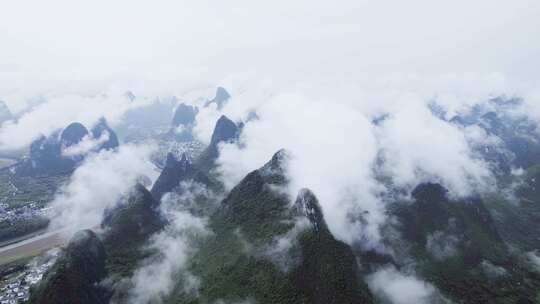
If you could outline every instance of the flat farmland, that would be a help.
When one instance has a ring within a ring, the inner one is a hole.
[[[64,245],[66,242],[66,237],[60,232],[56,231],[46,233],[12,244],[0,248],[0,265],[2,265],[24,258],[36,256],[50,249]]]

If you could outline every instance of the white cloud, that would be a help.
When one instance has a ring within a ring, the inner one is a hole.
[[[491,175],[485,163],[477,158],[469,145],[466,135],[457,127],[434,116],[426,106],[425,101],[414,99],[410,102],[403,100],[398,109],[391,113],[389,118],[384,122],[377,136],[380,143],[385,161],[384,169],[400,187],[406,185],[413,187],[420,182],[428,180],[438,179],[455,194],[462,195],[467,194],[479,187],[483,188],[489,184]]]
[[[170,193],[163,197],[160,207],[162,213],[169,222],[165,229],[151,238],[149,247],[157,250],[158,255],[150,258],[139,268],[135,272],[131,280],[133,284],[131,291],[130,303],[161,303],[180,282],[185,293],[197,294],[200,282],[198,278],[187,270],[189,258],[195,253],[197,248],[196,243],[210,234],[206,227],[206,219],[192,215],[187,207],[194,205],[199,197],[208,197],[212,195],[204,186],[194,183],[184,183],[180,186],[184,190],[181,195]]]
[[[507,275],[508,274],[505,268],[500,266],[497,266],[486,260],[484,260],[480,265],[481,268],[484,273],[488,278],[493,280],[498,279]]]
[[[435,258],[441,260],[451,257],[458,253],[458,247],[460,240],[458,237],[450,233],[447,233],[443,231],[436,231],[427,235],[426,250]]]
[[[254,108],[260,118],[246,124],[238,144],[222,144],[219,162],[219,171],[226,186],[230,188],[237,184],[247,173],[261,166],[277,151],[282,148],[289,150],[293,156],[289,164],[288,173],[291,177],[290,196],[294,197],[300,188],[305,187],[312,189],[319,199],[330,229],[338,238],[350,242],[359,241],[368,246],[378,246],[380,225],[386,220],[385,205],[378,195],[386,189],[374,176],[374,170],[392,178],[393,185],[410,190],[422,181],[438,181],[451,190],[452,195],[467,195],[474,191],[490,189],[493,177],[488,167],[473,148],[480,144],[493,143],[470,128],[459,128],[434,116],[428,108],[429,99],[421,97],[426,94],[395,90],[387,93],[372,88],[364,89],[342,84],[336,92],[333,82],[331,87],[306,85],[288,89],[292,93],[260,95],[257,102],[252,102],[250,89],[240,93],[225,110],[234,120],[243,117],[250,110]],[[381,114],[388,114],[387,118],[376,127],[370,121]]]
[[[109,140],[109,133],[105,130],[99,138],[94,138],[88,135],[83,138],[80,142],[74,145],[64,148],[61,152],[63,156],[74,156],[83,155],[89,152],[98,148],[104,143]]]
[[[287,272],[294,267],[301,261],[293,258],[291,250],[293,250],[299,246],[298,238],[300,234],[311,227],[309,221],[305,218],[298,218],[295,222],[293,228],[283,235],[275,237],[268,245],[263,248],[262,255],[270,260],[280,268],[282,272]]]
[[[227,184],[232,185],[250,171],[261,166],[279,149],[284,148],[291,152],[292,158],[289,164],[288,172],[292,178],[289,191],[290,197],[295,197],[300,189],[306,187],[314,191],[322,206],[330,228],[338,237],[349,241],[366,235],[374,239],[378,238],[377,225],[383,221],[382,209],[372,193],[377,188],[371,176],[371,170],[376,154],[376,144],[368,118],[355,108],[327,100],[311,99],[303,95],[285,94],[275,96],[256,109],[260,119],[247,124],[244,129],[241,140],[242,150],[235,146],[225,146],[220,157],[221,171]],[[350,211],[359,208],[370,212],[365,216],[369,224],[366,228],[357,222],[353,226],[360,225],[353,229],[347,218]]]
[[[529,261],[534,268],[537,272],[540,272],[540,255],[537,249],[536,251],[532,251],[527,253],[526,255],[529,260]]]
[[[221,112],[217,108],[217,104],[211,104],[207,107],[200,107],[196,119],[196,124],[193,131],[196,137],[205,144],[209,144],[210,142],[213,130],[217,121],[221,115]]]
[[[70,180],[60,191],[51,203],[54,211],[52,217],[51,230],[62,228],[72,231],[88,228],[94,228],[100,225],[105,210],[112,207],[119,202],[120,198],[128,193],[136,183],[139,177],[144,175],[154,178],[156,174],[154,167],[149,161],[149,157],[152,151],[151,147],[145,146],[125,145],[120,147],[118,151],[103,151],[98,154],[90,154],[78,168],[73,173]]]
[[[367,277],[367,283],[374,294],[381,299],[392,304],[422,304],[445,303],[441,297],[438,294],[437,290],[430,284],[410,275],[403,274],[393,267],[387,267],[379,270]]]
[[[475,83],[476,75],[495,75],[499,73],[526,80],[538,79],[537,59],[540,43],[534,39],[539,23],[540,4],[536,0],[500,1],[479,0],[473,3],[463,0],[435,4],[426,0],[416,0],[404,2],[341,1],[339,5],[331,5],[324,1],[278,1],[259,3],[243,0],[216,3],[211,1],[165,1],[159,4],[123,0],[115,1],[52,0],[45,4],[38,1],[25,0],[11,3],[0,12],[0,39],[4,42],[0,54],[0,98],[10,100],[16,96],[52,92],[90,92],[121,88],[155,93],[174,92],[177,87],[200,89],[240,75],[245,79],[266,78],[267,82],[291,83],[313,78],[343,76],[347,79],[371,79],[380,73],[431,74],[453,74],[445,82],[466,82],[461,75],[467,74],[468,83]]]
[[[129,103],[127,98],[122,95],[100,95],[89,97],[74,94],[72,95],[50,96],[42,103],[33,108],[32,110],[23,114],[18,120],[4,124],[0,130],[0,150],[7,149],[19,149],[28,146],[31,142],[42,134],[47,136],[57,130],[64,128],[72,122],[79,122],[86,126],[91,126],[97,122],[101,117],[105,117],[109,123],[114,124],[120,119],[122,115],[129,107],[138,106]]]
[[[521,95],[524,99],[525,103],[525,107],[524,112],[535,121],[540,123],[540,90],[538,84],[533,88],[535,89],[528,90]]]
[[[289,191],[293,198],[302,187],[311,188],[318,197],[330,229],[338,238],[348,241],[362,240],[375,247],[379,238],[378,226],[385,221],[384,204],[376,194],[385,189],[374,179],[373,171],[382,150],[386,160],[384,168],[398,185],[410,187],[426,179],[438,179],[454,193],[464,194],[490,184],[490,174],[485,164],[474,156],[470,146],[486,139],[478,130],[458,128],[433,117],[426,107],[427,100],[436,99],[451,114],[486,98],[504,93],[525,97],[527,113],[540,122],[540,106],[538,89],[540,40],[534,38],[540,25],[540,2],[533,0],[504,1],[482,0],[472,2],[463,0],[440,3],[424,0],[400,2],[345,0],[336,5],[325,1],[274,1],[265,3],[242,0],[231,2],[197,1],[165,1],[158,4],[125,0],[113,1],[53,0],[47,1],[13,1],[0,11],[0,97],[18,114],[35,100],[45,100],[14,122],[4,124],[0,130],[0,149],[21,149],[42,133],[48,135],[74,121],[90,126],[104,115],[113,126],[131,106],[122,93],[130,89],[138,96],[168,96],[175,94],[192,102],[199,91],[211,98],[210,86],[223,85],[233,94],[230,103],[220,112],[211,107],[200,110],[195,131],[198,137],[208,143],[216,120],[223,112],[235,121],[254,108],[261,119],[246,124],[241,140],[242,148],[231,144],[222,147],[220,170],[229,189],[249,172],[261,166],[279,149],[286,148],[294,155],[288,169],[292,179]],[[114,204],[134,183],[139,174],[153,174],[152,166],[146,160],[150,152],[145,147],[125,146],[116,153],[108,152],[90,157],[75,172],[70,182],[52,203],[60,213],[52,224],[81,228],[97,225],[104,209]],[[397,290],[407,286],[418,287],[409,299],[421,298],[431,289],[414,279],[387,269],[380,272],[378,277],[393,279],[390,286]],[[377,128],[370,123],[374,116],[389,113],[387,121]],[[182,255],[182,247],[171,251]],[[361,214],[365,221],[353,220]]]

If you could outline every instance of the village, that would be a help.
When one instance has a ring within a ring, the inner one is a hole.
[[[27,302],[29,299],[30,288],[40,282],[46,271],[55,263],[55,258],[49,258],[48,261],[36,266],[35,262],[31,262],[26,270],[11,277],[0,283],[0,304],[14,304]]]
[[[51,207],[47,207],[43,208],[35,202],[31,202],[23,206],[16,208],[10,208],[9,204],[5,203],[0,203],[0,222],[4,221],[8,221],[11,223],[18,221],[25,220],[33,219],[39,217],[46,217],[48,213],[51,209]]]

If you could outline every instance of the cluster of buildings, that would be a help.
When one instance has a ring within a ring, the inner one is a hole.
[[[28,269],[12,278],[2,282],[3,285],[0,289],[0,304],[15,304],[27,302],[29,300],[30,288],[41,281],[45,273],[54,263],[56,259],[52,259],[38,266],[29,267]]]
[[[23,284],[19,281],[15,281],[17,282],[10,283],[6,285],[0,289],[0,304],[14,304],[27,302],[29,298],[29,293],[30,285]]]
[[[9,204],[5,203],[0,203],[0,221],[11,221],[26,220],[38,217],[45,217],[51,211],[51,207],[41,208],[36,202],[32,202],[21,207],[15,208],[10,209]]]
[[[152,160],[157,166],[161,168],[164,166],[166,158],[168,153],[172,153],[179,161],[184,153],[188,156],[188,159],[192,160],[204,150],[205,146],[204,144],[198,141],[179,142],[175,141],[160,141],[158,145],[158,149],[156,153],[152,156]]]

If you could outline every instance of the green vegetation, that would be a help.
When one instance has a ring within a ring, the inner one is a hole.
[[[150,254],[144,250],[139,250],[148,240],[150,235],[160,230],[165,224],[161,219],[158,213],[155,209],[156,203],[150,193],[143,186],[137,185],[132,193],[122,202],[112,210],[108,210],[103,221],[102,226],[108,230],[105,235],[103,242],[107,252],[106,268],[110,273],[120,277],[127,277],[131,276],[138,263]]]
[[[103,288],[97,283],[106,277],[105,262],[105,250],[102,243],[94,233],[88,230],[84,230],[76,233],[68,245],[66,249],[62,252],[54,266],[47,272],[41,283],[34,287],[31,293],[30,303],[37,304],[70,304],[74,303],[85,304],[103,304],[107,303],[107,296]]]
[[[294,290],[287,280],[287,276],[268,260],[253,256],[244,247],[244,242],[239,235],[231,232],[226,232],[217,235],[204,245],[193,261],[192,270],[195,274],[201,277],[202,281],[198,303],[210,303],[219,299],[231,301],[239,301],[248,298],[254,298],[260,303],[299,303],[295,298]]]
[[[285,186],[287,182],[274,160],[261,169],[248,174],[240,184],[233,189],[210,219],[210,228],[215,234],[205,241],[191,262],[190,271],[202,280],[197,298],[187,293],[179,286],[167,303],[214,303],[219,300],[230,301],[238,301],[252,299],[258,303],[372,303],[371,295],[366,286],[357,279],[356,261],[350,247],[334,239],[323,223],[324,229],[316,230],[310,226],[300,232],[298,243],[283,252],[287,259],[294,261],[291,269],[283,269],[269,257],[269,246],[274,245],[277,238],[282,237],[294,227],[295,214],[286,195],[280,193],[279,188]]]
[[[217,232],[202,247],[193,260],[192,271],[202,279],[199,302],[203,303],[215,301],[219,299],[237,301],[252,297],[260,303],[299,303],[295,297],[294,289],[288,281],[287,276],[268,260],[254,255],[250,252],[251,246],[255,247],[270,243],[273,238],[288,231],[292,226],[286,223],[292,219],[290,215],[285,212],[288,202],[269,188],[258,171],[249,174],[229,195],[222,203],[221,208],[215,212],[211,219],[211,230]],[[284,181],[276,178],[275,184]]]
[[[22,220],[10,221],[0,221],[0,242],[6,243],[5,242],[10,240],[23,238],[34,233],[44,229],[48,226],[49,222],[48,218],[40,217],[36,217]]]
[[[24,252],[21,252],[15,255],[7,255],[9,256],[2,255],[0,258],[0,265],[8,265],[12,263],[17,263],[20,261],[28,261],[28,260],[37,256],[43,253],[43,250],[39,249],[35,249],[31,250],[28,250]]]
[[[437,184],[428,184],[415,194],[416,200],[411,204],[397,204],[393,212],[401,219],[403,235],[412,245],[411,252],[418,265],[418,270],[428,281],[433,283],[448,297],[460,303],[516,303],[520,301],[530,301],[525,303],[532,303],[540,289],[540,274],[536,273],[509,249],[498,232],[496,220],[493,220],[486,206],[482,200],[476,199],[468,201],[452,201],[447,199]],[[456,237],[458,241],[447,245],[455,247],[455,253],[441,257],[434,256],[428,247],[428,236],[437,231],[443,231]],[[497,273],[492,273],[485,267],[492,267]]]
[[[1,201],[8,204],[12,208],[20,207],[32,202],[38,203],[39,205],[44,206],[53,199],[55,194],[61,185],[63,185],[69,178],[68,174],[25,177],[21,177],[10,174],[8,171],[0,171],[0,197]]]
[[[28,177],[18,177],[11,174],[7,171],[0,171],[0,203],[5,205],[7,210],[14,210],[23,207],[32,205],[34,210],[46,207],[49,202],[53,200],[55,194],[59,187],[66,182],[69,177],[68,175],[59,175]],[[47,227],[49,222],[44,216],[35,214],[22,214],[29,211],[19,210],[11,216],[5,215],[0,224],[0,242],[2,242],[27,235],[43,229]]]
[[[27,266],[27,265],[34,256],[23,256],[25,257],[20,257],[4,263],[5,262],[0,262],[0,281],[5,281],[5,278],[13,274],[16,274],[21,272],[25,270]]]

